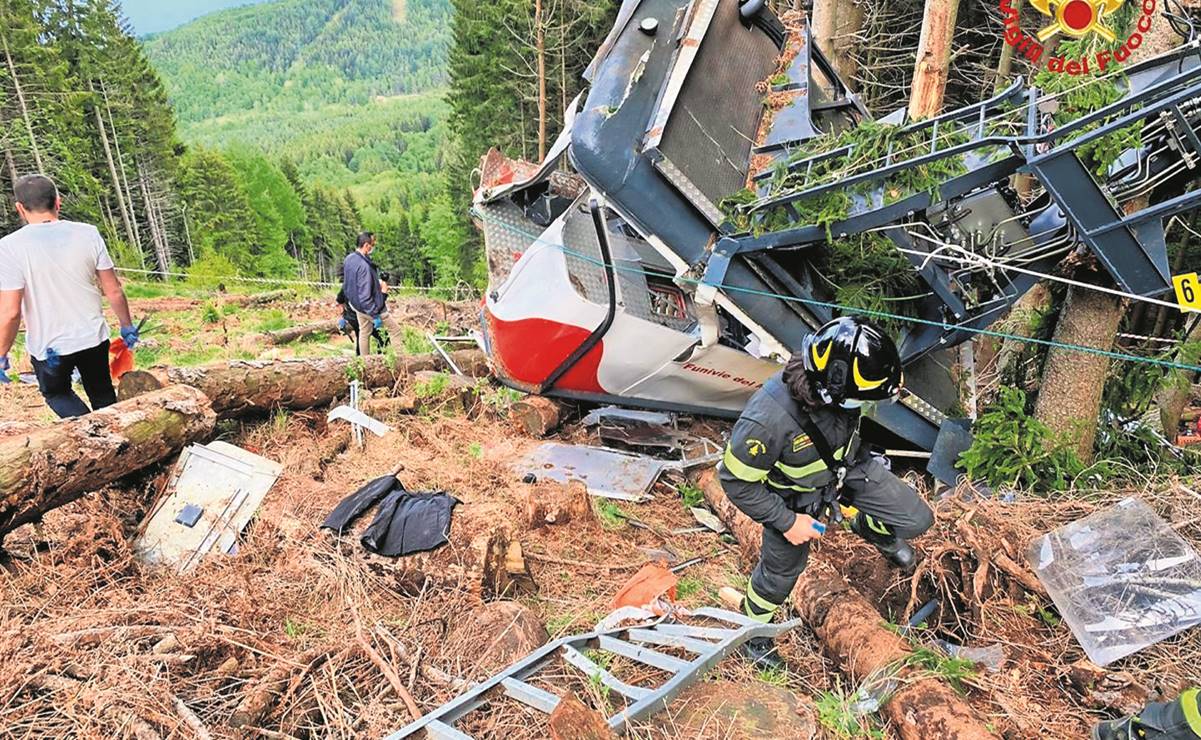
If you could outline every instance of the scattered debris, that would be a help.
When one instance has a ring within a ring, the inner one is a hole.
[[[1130,497],[1113,506],[1056,529],[1031,544],[1028,558],[1061,614],[1092,661],[1101,666],[1138,651],[1201,622],[1201,563],[1194,549],[1145,503]]]
[[[537,480],[550,479],[565,483],[574,480],[583,481],[591,495],[606,498],[637,502],[649,501],[652,497],[648,492],[664,469],[664,462],[646,456],[630,454],[603,448],[549,442],[538,446],[514,465],[515,471],[521,479],[531,475]]]
[[[628,580],[613,598],[609,606],[611,610],[618,610],[627,607],[645,609],[659,617],[672,612],[676,595],[677,577],[672,571],[662,564],[656,562],[647,564]]]
[[[363,531],[360,538],[362,545],[370,551],[385,557],[398,557],[435,550],[448,542],[453,510],[460,502],[445,492],[409,493],[394,474],[381,477],[367,483],[341,502],[322,524],[322,528],[341,534],[372,507],[379,506],[375,518]]]
[[[183,451],[168,482],[163,496],[144,522],[142,532],[134,542],[134,552],[143,562],[171,566],[181,573],[187,572],[211,552],[230,554],[235,553],[239,535],[252,519],[282,471],[282,465],[225,442],[216,441],[204,446],[193,445]]]
[[[562,698],[529,682],[541,671],[560,659],[608,691],[614,700],[626,705],[607,719],[608,728],[620,734],[631,723],[650,715],[668,705],[685,689],[748,640],[757,637],[774,637],[798,626],[799,620],[773,624],[761,624],[734,612],[707,608],[694,611],[696,617],[718,623],[723,626],[704,626],[666,622],[646,627],[605,634],[593,632],[562,638],[544,646],[390,736],[386,740],[402,740],[424,729],[432,737],[454,737],[462,740],[471,737],[454,728],[455,724],[481,704],[481,700],[497,688],[508,697],[546,714],[554,713]],[[595,650],[618,655],[667,674],[671,677],[655,689],[624,682],[589,656]],[[694,657],[688,660],[654,649],[660,646],[682,650]]]
[[[668,454],[678,457],[671,461],[673,468],[682,471],[703,464],[714,462],[719,458],[722,448],[711,440],[679,429],[677,415],[669,413],[622,408],[615,406],[608,406],[593,410],[581,421],[584,425],[594,429],[602,442],[631,448],[638,451],[653,451],[659,454]]]
[[[327,417],[327,421],[343,420],[348,422],[354,427],[364,428],[381,438],[393,429],[387,425],[369,416],[362,411],[350,407],[343,404],[331,411]]]

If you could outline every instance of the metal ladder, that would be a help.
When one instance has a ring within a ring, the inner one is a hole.
[[[447,703],[389,736],[386,740],[402,740],[424,729],[433,740],[472,740],[470,736],[456,729],[454,723],[487,702],[486,695],[498,687],[506,696],[549,715],[558,705],[559,697],[526,681],[558,656],[588,677],[629,700],[629,706],[606,720],[615,732],[624,733],[629,722],[646,717],[665,707],[681,692],[748,640],[759,637],[774,637],[799,625],[800,620],[765,625],[735,612],[713,608],[693,610],[692,615],[725,623],[733,627],[695,626],[677,623],[663,623],[605,633],[595,632],[565,637],[547,644]],[[587,657],[583,650],[600,649],[669,673],[672,677],[655,689],[625,683]],[[695,656],[687,660],[660,652],[648,646],[667,646],[681,649]]]

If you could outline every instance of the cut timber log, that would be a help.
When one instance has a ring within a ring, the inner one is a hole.
[[[366,388],[392,387],[401,379],[419,372],[445,368],[445,362],[437,353],[430,354],[387,358],[383,356],[292,359],[268,361],[229,361],[188,368],[154,368],[150,370],[165,384],[183,384],[198,388],[212,400],[213,410],[223,418],[266,412],[277,408],[304,409],[328,405],[336,398],[347,396],[350,378],[358,378]],[[461,366],[477,366],[479,350],[452,353],[452,359]]]
[[[314,335],[328,335],[338,332],[338,321],[334,319],[316,322],[292,327],[276,331],[265,332],[262,336],[265,343],[272,345],[278,345],[290,343]]]
[[[45,513],[163,459],[190,443],[208,437],[217,422],[208,398],[195,388],[172,386],[77,418],[63,421],[42,429],[0,440],[0,537],[22,524],[39,521]]]
[[[912,651],[903,638],[885,628],[881,614],[829,564],[812,558],[793,591],[792,601],[821,642],[826,653],[835,659],[854,682],[861,682],[878,669],[902,665]],[[902,740],[974,740],[996,737],[959,694],[938,679],[916,675],[905,677],[905,669],[901,669],[901,687],[880,710],[893,722]],[[706,500],[738,540],[743,557],[753,564],[758,556],[762,528],[736,508],[726,497],[713,469],[702,472],[698,482]]]
[[[528,434],[535,437],[545,437],[559,427],[563,416],[561,404],[549,398],[531,395],[511,406],[510,413],[519,426]]]
[[[573,522],[585,525],[594,519],[590,497],[585,484],[581,481],[574,481],[564,484],[551,480],[543,480],[526,488],[526,522],[529,528],[537,529],[551,525],[562,525]]]
[[[234,296],[227,298],[227,302],[244,307],[258,306],[264,305],[295,296],[295,292],[290,289],[284,289],[243,296]]]

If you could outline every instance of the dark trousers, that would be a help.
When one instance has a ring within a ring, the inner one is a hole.
[[[104,340],[100,345],[74,353],[56,357],[53,363],[31,358],[40,391],[49,407],[61,418],[79,417],[88,414],[92,410],[106,407],[117,403],[109,365],[109,340]],[[71,377],[75,369],[79,370],[83,387],[92,406],[91,410],[72,389]]]
[[[880,461],[872,457],[850,469],[843,485],[843,493],[857,509],[884,524],[890,533],[904,539],[916,538],[932,526],[934,519],[931,509],[910,486],[887,470]],[[750,587],[763,599],[778,607],[786,601],[807,563],[810,545],[795,546],[773,527],[765,526],[763,530],[760,560],[751,576]]]

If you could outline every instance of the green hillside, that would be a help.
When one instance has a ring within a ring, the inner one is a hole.
[[[260,5],[230,9],[214,13],[145,41],[147,55],[163,78],[187,139],[189,125],[207,119],[248,111],[293,112],[317,109],[327,104],[360,105],[379,98],[432,90],[444,84],[451,9],[449,0],[280,0]]]

